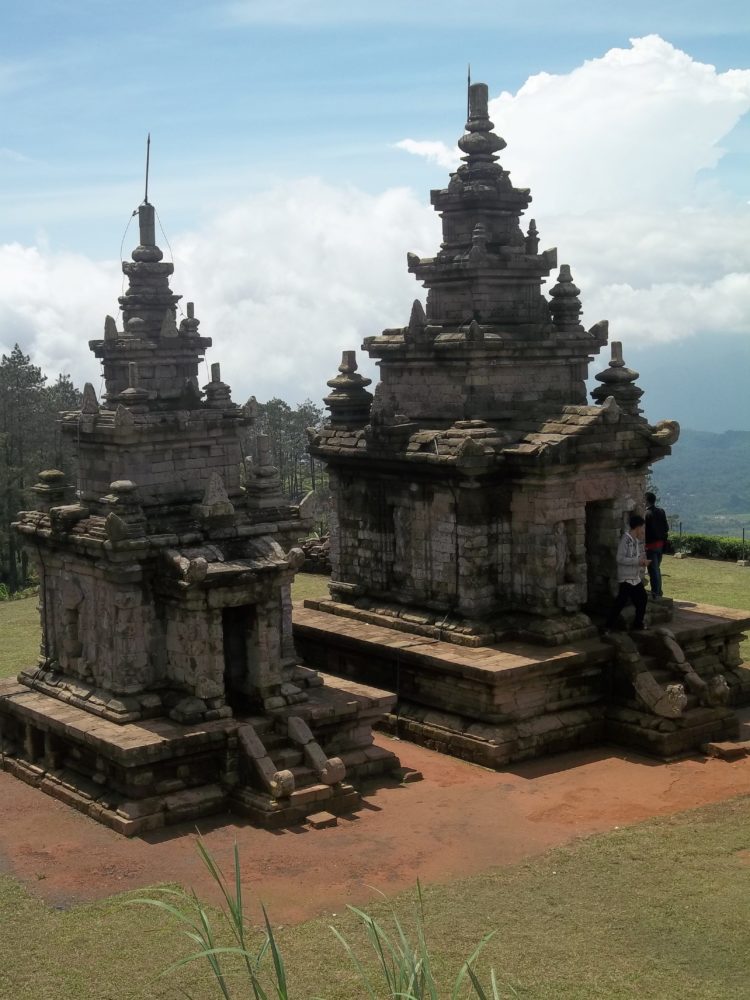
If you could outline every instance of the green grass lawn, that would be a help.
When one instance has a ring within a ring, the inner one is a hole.
[[[497,930],[478,963],[484,974],[493,965],[502,984],[513,986],[519,997],[543,1000],[616,1000],[635,997],[657,1000],[750,1000],[747,954],[750,949],[750,799],[741,799],[579,841],[532,862],[425,890],[429,941],[447,982],[486,932]],[[60,912],[45,905],[4,874],[0,878],[0,1000],[106,1000],[172,1000],[189,994],[202,1000],[218,995],[203,965],[191,965],[166,978],[157,978],[160,970],[192,947],[160,913],[149,908],[125,906],[121,897]],[[364,993],[325,919],[279,931],[294,1000],[323,996],[332,1000],[360,1000]],[[665,593],[675,598],[750,609],[750,570],[731,564],[666,558],[663,564]],[[0,674],[9,675],[36,658],[39,638],[35,598],[0,604]],[[295,586],[295,598],[325,594],[325,578],[301,576]],[[353,941],[363,940],[352,917],[341,915],[334,921]],[[413,910],[413,894],[393,901],[402,914]],[[383,917],[385,904],[377,902],[370,911]],[[238,981],[237,997],[251,996]]]
[[[0,678],[16,675],[21,668],[35,663],[39,654],[40,640],[38,601],[37,597],[29,597],[14,601],[5,601],[0,603]]]
[[[750,866],[750,799],[741,799],[581,840],[531,862],[424,890],[428,937],[438,973],[448,982],[479,940],[491,930],[497,931],[480,958],[479,970],[486,982],[489,966],[495,967],[500,983],[514,987],[517,996],[542,1000],[615,1000],[638,997],[648,1000],[738,1000],[750,997],[747,956],[750,945]],[[125,906],[119,897],[61,912],[46,907],[6,876],[0,876],[0,997],[17,1000],[56,1000],[60,998],[138,1000],[185,997],[182,988],[198,1000],[219,996],[202,965],[193,965],[159,980],[156,973],[193,949],[168,920],[152,908]],[[353,917],[341,913],[334,919],[318,919],[277,933],[288,968],[292,999],[305,1000],[318,996],[336,1000],[362,1000],[364,995],[341,948],[328,927],[331,921],[354,942],[363,941]],[[394,899],[395,908],[409,919],[415,905],[413,892]],[[384,918],[387,907],[378,901],[368,911]],[[238,988],[236,997],[252,996]]]

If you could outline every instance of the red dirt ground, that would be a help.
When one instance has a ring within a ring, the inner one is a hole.
[[[382,788],[368,795],[356,818],[340,819],[337,828],[272,832],[256,829],[236,817],[215,817],[198,824],[207,845],[222,865],[229,870],[234,840],[238,841],[247,887],[265,902],[278,921],[287,924],[370,900],[373,886],[389,895],[414,885],[418,876],[423,883],[442,882],[521,861],[574,838],[750,792],[750,757],[731,762],[695,758],[664,764],[612,748],[572,752],[496,773],[379,735],[378,740],[398,751],[403,764],[423,772],[423,782]],[[178,882],[209,895],[210,885],[195,850],[195,824],[173,827],[142,838],[126,839],[4,773],[0,773],[0,869],[19,879],[31,892],[56,905],[68,905],[162,882]]]

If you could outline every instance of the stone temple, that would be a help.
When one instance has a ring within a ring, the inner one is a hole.
[[[373,746],[371,727],[394,703],[391,694],[333,678],[326,684],[315,670],[299,665],[292,640],[290,584],[303,556],[295,544],[307,525],[302,511],[283,500],[265,436],[254,434],[253,456],[243,448],[253,424],[253,399],[245,408],[235,405],[215,363],[204,389],[199,389],[199,365],[212,340],[201,335],[191,302],[178,326],[178,300],[168,284],[173,269],[154,242],[154,207],[146,201],[139,208],[140,244],[122,267],[129,285],[121,299],[122,329],[108,316],[103,339],[89,342],[102,364],[106,394],[100,403],[90,383],[84,389],[81,411],[62,415],[77,456],[79,482],[74,498],[57,470],[43,471],[35,489],[36,509],[20,513],[16,528],[28,545],[39,575],[42,638],[39,662],[0,686],[0,760],[5,769],[127,835],[229,808],[270,826],[295,822],[313,813],[350,811],[360,799],[351,781],[398,766],[395,755]]]
[[[379,684],[398,693],[398,709],[390,722],[404,736],[491,765],[607,738],[669,756],[737,729],[733,706],[749,700],[750,670],[739,662],[738,646],[748,615],[720,609],[675,610],[669,600],[651,603],[648,634],[601,641],[595,627],[611,604],[617,543],[627,515],[641,506],[649,465],[667,456],[680,431],[671,420],[652,426],[641,413],[638,373],[626,367],[618,342],[589,403],[585,383],[590,362],[608,341],[607,322],[583,328],[580,296],[568,266],[561,265],[547,296],[541,286],[558,263],[555,249],[541,251],[535,220],[522,229],[521,217],[531,202],[529,190],[515,187],[496,156],[505,146],[488,117],[487,86],[478,83],[470,88],[470,115],[458,144],[464,155],[446,189],[432,191],[431,200],[442,221],[443,241],[432,259],[408,254],[408,268],[427,289],[426,309],[416,300],[407,325],[366,339],[362,348],[379,363],[380,379],[372,395],[351,351],[346,352],[325,400],[331,414],[323,429],[311,433],[311,453],[327,462],[331,488],[331,600],[308,603],[295,617],[295,638],[308,663]]]

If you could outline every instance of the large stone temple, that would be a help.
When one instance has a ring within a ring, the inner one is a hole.
[[[669,454],[680,428],[669,420],[652,426],[641,413],[638,373],[627,367],[617,341],[589,403],[585,383],[590,362],[609,341],[606,321],[584,329],[580,296],[568,266],[562,264],[546,296],[542,285],[558,263],[555,249],[539,251],[540,236],[534,219],[522,228],[521,219],[531,200],[529,190],[515,187],[496,156],[505,146],[488,117],[487,86],[474,84],[465,134],[458,141],[463,160],[445,189],[432,191],[431,201],[442,220],[443,240],[435,257],[408,256],[408,268],[427,289],[426,307],[416,300],[407,325],[366,339],[362,348],[379,364],[380,379],[372,395],[351,351],[346,351],[325,401],[331,415],[322,429],[311,433],[311,453],[327,462],[331,489],[331,600],[308,603],[295,617],[295,639],[308,661],[328,670],[378,683],[398,693],[398,708],[390,723],[404,736],[491,765],[606,738],[620,740],[668,756],[737,729],[732,705],[748,700],[750,671],[739,662],[738,643],[750,620],[744,613],[709,608],[675,611],[670,600],[651,603],[648,634],[601,641],[595,627],[611,603],[617,543],[628,514],[641,508],[648,468]]]
[[[122,326],[107,316],[103,338],[89,344],[102,363],[105,394],[100,401],[90,383],[85,386],[80,411],[63,414],[61,427],[70,436],[77,459],[78,483],[74,492],[56,469],[42,472],[35,488],[36,509],[22,512],[15,527],[27,544],[39,575],[42,636],[39,662],[0,686],[0,758],[3,768],[127,835],[230,808],[269,826],[296,822],[312,813],[351,811],[360,798],[351,781],[398,766],[393,754],[372,745],[372,725],[393,705],[393,697],[381,691],[321,676],[298,662],[292,640],[290,584],[303,556],[295,544],[306,528],[305,516],[282,497],[265,435],[253,432],[253,405],[236,406],[216,364],[201,390],[198,369],[211,340],[201,335],[191,302],[178,326],[178,301],[168,285],[173,269],[155,243],[153,206],[147,200],[139,208],[140,243],[122,267],[129,286],[121,298]]]

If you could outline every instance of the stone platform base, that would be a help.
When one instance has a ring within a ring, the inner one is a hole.
[[[750,703],[750,668],[739,661],[738,646],[744,629],[750,627],[750,613],[692,605],[678,608],[669,627],[696,673],[708,685],[721,674],[723,703],[704,705],[691,692],[678,712],[668,717],[658,697],[643,699],[618,661],[613,644],[597,637],[554,647],[518,642],[469,647],[362,621],[360,615],[348,617],[338,603],[332,613],[317,601],[315,607],[296,605],[293,614],[295,645],[305,661],[321,670],[375,684],[396,694],[397,706],[383,724],[387,730],[417,743],[496,769],[516,761],[604,741],[620,743],[663,758],[673,757],[735,733],[737,722],[732,706]],[[675,663],[661,655],[649,632],[633,634],[638,667],[658,696],[685,679]]]
[[[180,822],[228,810],[248,816],[253,822],[272,828],[298,823],[322,808],[337,816],[356,810],[361,798],[354,784],[371,777],[401,771],[396,754],[372,744],[372,724],[394,706],[394,696],[367,686],[332,677],[311,692],[308,702],[255,716],[221,719],[187,726],[164,718],[117,724],[11,680],[0,681],[0,767],[126,836],[132,836]]]

